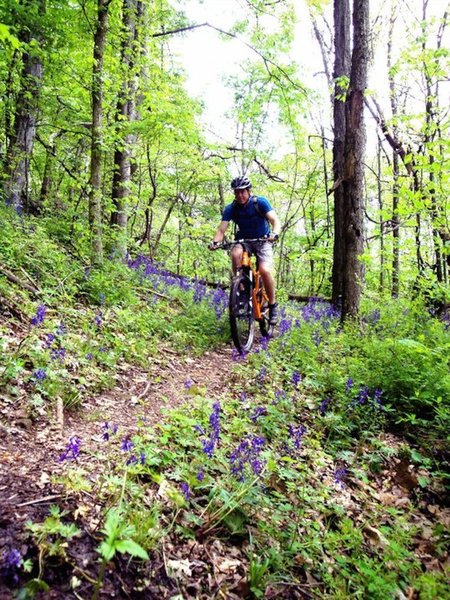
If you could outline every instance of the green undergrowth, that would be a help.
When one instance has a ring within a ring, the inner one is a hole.
[[[3,318],[0,322],[0,385],[12,400],[26,391],[31,411],[44,409],[48,403],[60,398],[68,408],[79,404],[85,396],[114,385],[117,378],[122,377],[128,366],[136,365],[148,370],[153,356],[160,355],[164,346],[196,355],[227,340],[229,335],[225,320],[226,296],[222,290],[209,290],[199,282],[174,276],[144,257],[129,259],[126,264],[107,260],[102,268],[91,269],[78,257],[70,254],[49,237],[45,228],[35,219],[22,220],[2,207],[0,214],[0,293],[3,299]],[[20,283],[11,283],[8,274],[18,278]]]
[[[176,590],[187,597],[193,575],[189,559],[193,541],[202,548],[202,556],[211,556],[211,545],[219,540],[246,583],[242,597],[286,597],[286,589],[315,598],[445,598],[450,594],[444,569],[448,536],[439,508],[444,496],[445,464],[448,448],[450,381],[448,321],[432,317],[420,302],[385,302],[381,308],[363,307],[361,322],[341,326],[335,312],[326,304],[313,301],[304,306],[292,303],[283,308],[276,338],[260,342],[251,354],[237,358],[227,387],[215,398],[197,388],[186,389],[187,407],[169,413],[161,425],[149,428],[143,414],[132,437],[122,437],[120,420],[104,424],[93,449],[81,432],[71,438],[61,458],[66,470],[55,482],[65,487],[66,495],[43,522],[27,524],[27,532],[37,551],[5,559],[11,583],[21,574],[20,598],[48,589],[52,568],[76,569],[66,587],[89,589],[92,599],[100,595],[108,571],[131,569],[136,594],[152,581],[152,558],[164,556],[168,544],[182,561],[165,569]],[[161,357],[164,346],[199,354],[228,338],[223,291],[206,289],[201,283],[177,277],[143,257],[134,257],[125,265],[106,260],[104,269],[87,270],[82,260],[64,252],[38,224],[4,220],[0,229],[0,266],[40,288],[36,294],[11,284],[0,274],[0,288],[7,311],[18,311],[14,319],[1,321],[0,376],[5,397],[27,396],[31,410],[44,410],[57,398],[70,407],[79,404],[85,396],[115,383],[131,364],[147,368],[153,356]],[[218,593],[207,562],[196,574],[201,591],[211,598]],[[74,542],[83,536],[94,544],[95,559],[87,570]],[[399,463],[409,475],[407,491],[396,484]],[[420,550],[426,530],[426,552]],[[224,594],[235,579],[224,582]]]
[[[83,436],[69,442],[65,458],[73,458],[60,480],[69,495],[78,498],[78,521],[96,540],[100,564],[95,590],[102,587],[106,564],[125,555],[132,560],[136,589],[151,577],[152,556],[162,554],[169,543],[185,566],[170,575],[184,596],[190,585],[190,549],[194,540],[204,555],[217,539],[239,565],[248,585],[245,597],[283,596],[286,587],[314,598],[444,598],[449,596],[448,575],[444,571],[448,540],[444,512],[437,510],[444,493],[444,476],[441,457],[448,424],[448,332],[445,324],[426,314],[418,304],[407,308],[397,304],[365,315],[362,326],[350,325],[342,328],[330,307],[313,301],[306,306],[286,306],[279,327],[278,338],[262,341],[250,355],[238,357],[227,387],[218,398],[186,392],[190,405],[168,413],[165,422],[155,428],[147,427],[144,416],[136,425],[135,435],[123,439],[120,422],[104,424],[96,457],[103,469],[76,466],[83,453]],[[213,596],[207,569],[196,574],[203,594]],[[409,490],[396,485],[398,463],[410,474]],[[92,529],[92,522],[98,522],[97,506],[102,506],[101,525]],[[86,493],[95,499],[95,508],[85,500]],[[406,432],[414,444],[398,435]],[[425,539],[427,551],[420,551]]]

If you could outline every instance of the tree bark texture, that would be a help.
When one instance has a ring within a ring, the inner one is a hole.
[[[20,80],[20,89],[15,107],[11,141],[8,147],[5,163],[5,181],[3,190],[6,203],[12,206],[19,212],[23,208],[28,209],[28,191],[29,167],[36,131],[36,124],[38,115],[40,92],[43,76],[43,65],[40,52],[31,42],[36,42],[38,46],[42,41],[40,34],[25,28],[17,35],[26,48],[22,54],[22,68]],[[39,0],[39,10],[41,14],[45,13],[45,0]]]
[[[112,194],[113,203],[115,208],[111,216],[111,224],[117,226],[118,237],[115,246],[116,254],[119,258],[124,259],[127,251],[128,197],[130,192],[131,174],[131,149],[136,136],[126,131],[123,135],[119,134],[114,155],[114,168]],[[121,54],[121,61],[124,72],[124,79],[116,113],[116,124],[118,128],[128,128],[130,122],[135,121],[135,103],[136,89],[135,76],[133,72],[137,43],[137,5],[136,0],[123,0],[123,36]]]
[[[369,0],[354,0],[353,7],[353,47],[349,89],[345,106],[346,131],[345,138],[344,165],[344,237],[345,243],[343,273],[342,319],[349,317],[356,317],[359,311],[361,293],[363,277],[363,266],[361,260],[364,238],[364,162],[366,138],[363,119],[364,101],[364,93],[367,85]]]
[[[350,9],[349,0],[334,0],[334,20],[335,36],[334,45],[335,51],[334,76],[335,86],[334,90],[333,113],[334,132],[333,153],[334,201],[334,240],[332,278],[332,302],[337,305],[342,298],[343,284],[344,250],[345,246],[344,237],[344,155],[346,120],[345,103],[343,99],[345,92],[345,79],[349,77],[351,60],[350,45]]]
[[[391,143],[392,151],[392,174],[393,178],[392,189],[392,215],[391,219],[392,231],[392,275],[391,294],[392,298],[397,298],[399,294],[400,274],[400,230],[399,207],[399,161],[398,144],[395,148]],[[394,34],[394,27],[396,19],[396,5],[392,5],[387,48],[387,66],[392,116],[395,118],[398,113],[398,105],[397,100],[396,87],[392,70],[393,63],[392,56],[392,49]],[[397,126],[393,125],[393,134],[394,140],[398,138]]]
[[[103,261],[102,222],[101,183],[102,136],[103,88],[102,80],[103,74],[103,64],[106,40],[106,35],[108,23],[108,14],[109,0],[98,0],[97,9],[97,23],[94,38],[93,61],[92,94],[92,128],[90,174],[89,209],[89,219],[91,238],[91,263],[100,265]]]

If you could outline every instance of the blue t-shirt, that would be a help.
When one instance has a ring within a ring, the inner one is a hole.
[[[254,200],[254,196],[250,196],[249,200],[245,205],[241,205],[236,202],[227,205],[224,210],[222,216],[222,221],[234,221],[237,226],[237,230],[235,239],[257,238],[270,234],[270,228],[268,222],[264,216],[273,208],[265,197],[257,196],[257,203],[258,209],[261,214],[257,211]]]

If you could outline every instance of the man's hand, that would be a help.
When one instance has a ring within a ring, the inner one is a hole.
[[[220,244],[220,242],[213,241],[208,245],[208,249],[210,250],[214,250],[217,249],[217,248]]]
[[[277,242],[279,238],[279,235],[277,234],[272,234],[268,236],[268,241],[273,244]]]

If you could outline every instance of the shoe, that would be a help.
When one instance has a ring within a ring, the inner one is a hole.
[[[271,326],[275,326],[277,324],[278,320],[278,309],[277,304],[272,304],[274,305],[269,305],[269,323]]]

